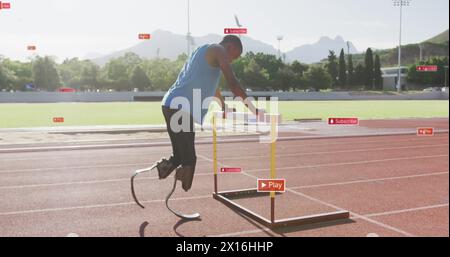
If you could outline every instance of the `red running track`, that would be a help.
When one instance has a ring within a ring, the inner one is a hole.
[[[170,147],[161,147],[43,152],[3,153],[0,160],[0,236],[65,236],[72,233],[82,236],[318,236],[449,236],[449,141],[448,132],[430,137],[419,137],[415,135],[280,141],[277,145],[277,177],[287,179],[288,192],[277,197],[276,210],[277,219],[322,213],[342,208],[351,211],[351,219],[343,222],[334,222],[283,229],[270,230],[235,212],[212,198],[212,145],[198,145],[198,165],[192,190],[187,193],[178,188],[171,203],[174,208],[186,212],[199,212],[202,216],[200,221],[183,222],[166,210],[163,199],[170,189],[173,178],[159,181],[154,174],[144,175],[138,179],[136,185],[139,196],[148,208],[142,210],[132,200],[129,187],[129,179],[134,170],[148,166],[161,157],[170,154]],[[220,167],[241,167],[244,173],[219,175],[219,190],[239,189],[255,187],[257,178],[267,178],[269,174],[269,146],[257,143],[224,143],[218,148]],[[268,197],[237,200],[242,205],[267,217],[270,213]],[[440,128],[448,129],[448,119],[435,121]],[[377,120],[377,126],[383,125]]]

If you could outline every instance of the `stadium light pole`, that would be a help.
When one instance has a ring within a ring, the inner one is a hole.
[[[235,21],[238,28],[242,28],[243,26],[240,22],[237,15],[234,15]],[[237,35],[240,37],[238,38],[241,38],[241,34]]]
[[[421,44],[419,44],[419,52],[420,50],[419,55],[419,61],[421,62],[423,59],[423,45]]]
[[[191,49],[190,48],[191,43],[190,36],[191,38],[190,27],[190,0],[187,0],[187,24],[188,28],[187,37],[187,53],[188,57],[189,57]]]
[[[280,35],[281,36],[277,36],[278,44],[278,53],[280,59],[281,57],[281,42],[284,38],[284,37]]]
[[[403,10],[403,6],[409,6],[410,4],[410,0],[393,0],[393,4],[394,6],[398,6],[400,11],[400,17],[399,36],[398,56],[398,71],[397,88],[398,92],[401,92],[402,91],[401,84],[401,55],[402,35],[402,22]]]

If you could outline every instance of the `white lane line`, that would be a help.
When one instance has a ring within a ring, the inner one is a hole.
[[[45,212],[65,211],[70,210],[86,209],[97,208],[102,208],[122,206],[131,205],[136,205],[136,203],[134,202],[125,202],[121,203],[103,204],[92,205],[78,206],[70,207],[52,208],[42,209],[26,210],[22,211],[4,212],[0,212],[0,216],[16,215],[25,214],[31,214]],[[172,198],[171,201],[176,200],[174,201],[183,200],[189,200],[202,199],[211,198],[211,197],[210,193],[209,195],[198,196],[178,198]],[[162,199],[157,199],[159,200],[155,200],[141,201],[141,203],[156,203],[163,202],[166,200]]]
[[[423,210],[431,209],[436,208],[448,207],[450,205],[447,203],[445,204],[433,205],[429,206],[417,207],[419,208],[404,209],[387,212],[380,213],[376,213],[363,215],[363,216],[368,217],[374,217],[393,214]],[[273,231],[272,229],[266,228],[260,228],[262,229],[247,230],[230,233],[217,235],[213,235],[212,237],[228,237],[244,235],[260,233],[260,232],[264,232]],[[360,219],[360,217],[351,217],[351,219]],[[373,233],[369,233],[367,236],[371,235]],[[375,236],[375,233],[374,235],[371,236]]]
[[[77,169],[100,168],[123,167],[137,166],[140,165],[151,165],[151,163],[135,163],[131,164],[123,164],[101,165],[75,166],[64,167],[42,168],[28,169],[14,170],[0,171],[0,174],[8,173],[25,172],[48,171],[52,170],[71,169]],[[326,164],[318,165],[300,166],[306,168],[310,168],[331,166],[335,166],[357,164],[363,164],[375,162],[389,161],[402,160],[406,160],[426,158],[444,157],[449,155],[434,155],[430,156],[424,156],[408,157],[400,158],[386,159],[366,161],[354,162],[342,163]],[[283,167],[277,169],[279,170],[283,170],[287,169],[300,168],[297,166],[293,167]],[[251,169],[246,172],[264,171],[268,169]],[[278,157],[282,157],[287,155],[278,155]],[[367,150],[360,150],[363,151],[369,151]],[[329,152],[332,153],[334,152]],[[314,153],[309,153],[312,154]]]
[[[323,167],[327,167],[347,165],[351,165],[364,164],[378,162],[402,160],[419,159],[425,158],[444,157],[449,155],[439,155],[437,156],[432,156],[410,157],[406,158],[386,159],[369,161],[357,162],[336,163],[332,164],[312,165],[303,166],[285,167],[277,168],[277,170],[283,170],[302,169]],[[0,189],[15,189],[36,187],[51,186],[75,185],[80,184],[86,184],[103,183],[124,181],[129,179],[112,179],[110,180],[95,180],[89,181],[71,182],[40,184],[29,185],[7,186],[0,187]],[[95,166],[74,167],[70,167],[70,169],[92,168],[115,167],[124,167],[140,165],[144,166],[150,164],[148,163],[144,164],[129,164],[117,165]],[[312,187],[329,186],[342,184],[361,183],[357,181],[350,181],[348,182],[312,185],[310,186],[295,187],[296,189]],[[19,170],[4,171],[0,172],[0,174],[4,173],[25,172],[34,171],[53,170],[68,169],[66,168],[51,168],[47,169],[41,169]],[[266,171],[270,169],[250,169],[245,172],[253,172]],[[211,159],[199,154],[196,155],[209,162],[212,162],[212,159]],[[207,173],[195,174],[201,176],[211,175]],[[421,175],[412,175],[413,177],[420,176],[426,176],[429,174],[425,174]],[[145,179],[157,179],[155,176],[150,178],[142,178]],[[377,182],[377,179],[372,180]]]
[[[210,237],[235,237],[243,235],[254,234],[262,232],[269,232],[274,230],[267,228],[259,228],[261,229],[247,230],[236,232],[228,233],[224,234],[214,235],[207,236]]]
[[[397,158],[383,159],[364,161],[348,162],[338,163],[328,164],[308,165],[300,166],[282,167],[276,169],[278,170],[285,170],[298,169],[313,168],[322,167],[341,166],[350,165],[365,164],[382,162],[395,161],[406,160],[427,159],[434,158],[447,157],[450,155],[446,154],[448,155],[441,155],[421,156],[407,157]],[[245,171],[247,172],[252,172],[267,171],[270,169],[264,168],[262,169],[251,169]]]
[[[418,211],[423,210],[433,209],[437,208],[448,207],[449,205],[449,203],[444,203],[446,204],[441,204],[426,206],[414,208],[398,210],[394,211],[390,211],[378,213],[376,213],[364,215],[366,217],[376,217],[388,215],[398,214],[402,213]]]
[[[0,213],[0,216],[35,213],[44,212],[62,211],[80,209],[99,208],[120,206],[125,205],[132,205],[136,203],[132,202],[128,202],[126,203],[105,204],[101,205],[93,205],[73,207],[46,209],[29,210],[27,211],[10,212]],[[443,207],[448,206],[448,202],[447,204],[428,206],[410,209],[406,209],[388,212],[370,214],[364,215],[360,215],[353,212],[350,212],[352,216],[351,219],[362,219],[367,221],[368,217],[372,217],[386,215],[405,212],[410,211],[414,211],[433,208]],[[226,234],[214,235],[218,237],[235,236],[257,233],[265,231],[271,231],[271,229],[265,228],[261,228],[263,229],[249,230]],[[204,195],[200,196],[181,198],[175,198],[172,200],[184,200],[201,199],[205,199],[210,197],[210,195]],[[397,231],[397,229],[384,224],[377,222],[376,224],[382,226],[395,231],[409,236],[414,236],[404,231]],[[161,200],[141,201],[144,203],[149,203],[162,202],[165,200]],[[324,204],[336,209],[341,210],[339,207],[326,203]],[[203,156],[199,156],[202,158],[209,159]],[[323,204],[325,202],[318,200]],[[305,197],[310,198],[309,195]],[[297,193],[295,190],[293,193]]]
[[[42,168],[24,169],[14,170],[0,171],[0,174],[16,173],[25,172],[35,172],[42,171],[63,170],[83,169],[98,168],[108,168],[123,167],[144,166],[150,166],[157,161],[153,162],[141,163],[119,164],[114,164],[96,165],[76,166],[51,167],[47,168]]]
[[[13,158],[9,158],[1,159],[0,162],[16,161],[39,160],[51,160],[66,159],[70,156],[75,156],[78,158],[83,157],[93,157],[92,151],[98,151],[99,149],[93,149],[91,150],[84,150],[74,153],[75,150],[68,152],[45,152],[25,153],[28,155],[45,155],[40,157],[29,157]],[[127,156],[147,156],[153,154],[165,152],[170,155],[172,150],[170,146],[168,146],[167,149],[155,148],[145,148],[143,152],[141,148],[134,149],[130,148],[125,151],[121,148],[117,149],[113,148],[109,149],[100,149],[102,151],[107,152],[108,156],[114,156],[120,157]],[[13,155],[17,155],[19,153],[4,153],[5,156],[9,154]]]
[[[408,237],[412,237],[416,236],[412,234],[400,229],[375,220],[371,219],[352,211],[349,211],[350,215],[357,217],[366,221],[384,228],[390,230],[394,231]],[[303,193],[298,192],[294,190],[286,188],[288,189],[285,190],[298,195],[299,195],[316,202],[335,209],[338,210],[344,210],[344,209],[335,205],[328,203],[316,198],[310,196]]]
[[[0,187],[0,190],[15,189],[33,188],[40,187],[62,186],[76,185],[95,184],[106,183],[110,183],[128,181],[131,179],[129,178],[125,178],[127,179],[119,179],[99,180],[84,181],[74,182],[54,183],[42,184],[19,185],[15,186],[4,186]],[[135,180],[143,180],[156,179],[156,177],[152,178],[138,178]]]
[[[99,168],[107,168],[122,167],[143,166],[148,166],[152,164],[147,162],[148,163],[143,163],[123,164],[119,164],[101,165],[97,165],[77,166],[69,166],[46,168],[23,169],[18,170],[14,170],[0,171],[0,174],[12,173],[27,172],[49,171],[54,170],[80,169]]]
[[[1,185],[0,190],[15,189],[33,188],[38,187],[43,187],[60,186],[81,185],[90,184],[111,183],[117,182],[121,182],[125,181],[130,182],[130,178],[122,178],[120,179],[98,180],[72,182],[52,183],[42,184],[18,185],[16,186],[2,186]],[[159,180],[159,178],[157,177],[149,177],[147,178],[136,178],[135,181],[154,180]],[[205,173],[197,173],[199,174],[195,174],[195,176],[210,176],[213,174]]]
[[[406,149],[429,148],[447,146],[447,148],[449,144],[438,144],[436,145],[426,145],[416,146],[394,147],[372,148],[367,148],[347,150],[330,151],[316,152],[295,153],[293,154],[277,154],[276,157],[288,157],[296,156],[319,155],[325,154],[346,153],[363,152],[374,151],[382,151],[395,150]],[[265,155],[248,156],[244,156],[226,157],[220,159],[222,160],[245,159],[264,158],[268,158],[267,154]]]
[[[334,186],[345,185],[362,183],[366,183],[384,181],[395,180],[404,179],[415,178],[433,176],[437,176],[447,174],[448,176],[449,172],[447,171],[445,172],[441,172],[429,173],[413,175],[402,176],[392,177],[379,178],[362,180],[347,181],[345,182],[329,183],[312,185],[308,185],[296,187],[289,187],[292,189],[304,189],[322,187]]]
[[[364,216],[354,212],[350,211],[349,210],[350,215],[356,217],[357,217],[366,221],[384,228],[390,230],[394,231],[408,237],[413,237],[416,236],[412,234],[395,227],[391,226],[375,220],[365,217]],[[294,190],[290,188],[286,188],[286,191],[290,192],[297,195],[301,196],[310,200],[329,207],[339,211],[344,211],[346,210],[342,208],[337,206],[330,203],[325,202],[321,200]],[[259,178],[255,176],[247,173],[246,172],[242,172],[242,174],[255,179]],[[210,161],[214,161],[208,158],[206,158]],[[204,156],[200,156],[198,157],[205,158]],[[223,165],[223,162],[219,164]]]
[[[335,146],[339,145],[340,146],[344,145],[348,142],[348,138],[343,139],[336,139],[331,141],[329,140],[323,143],[319,142],[304,144],[306,142],[303,140],[292,140],[297,142],[294,144],[288,144],[293,141],[279,141],[287,144],[280,143],[276,145],[278,148],[283,149],[303,147],[326,146]],[[418,138],[416,136],[413,138],[402,140],[369,140],[353,142],[353,139],[351,146],[360,144],[377,143],[387,144],[394,143],[415,142],[420,143],[424,142],[431,143],[442,143],[443,139],[438,137],[428,138]],[[240,145],[239,148],[241,150],[254,150],[255,146],[248,147],[245,145]],[[234,149],[236,147],[232,144],[222,144],[219,146],[225,148],[229,146]],[[265,143],[259,143],[256,145],[261,146],[265,149],[267,144]],[[346,140],[346,141],[336,141],[338,140]],[[320,140],[325,141],[325,138]]]
[[[442,172],[426,173],[422,174],[391,177],[378,178],[362,180],[358,180],[341,182],[320,184],[306,185],[305,186],[291,187],[291,189],[302,189],[322,187],[332,186],[353,184],[360,183],[366,183],[382,181],[404,179],[422,177],[442,175],[449,174],[448,170],[447,172]],[[53,183],[41,184],[19,185],[13,186],[0,186],[0,190],[32,188],[41,187],[63,186],[78,185],[92,184],[109,183],[122,182],[126,181],[129,182],[130,178],[119,178],[121,179],[98,180],[83,181],[73,182]],[[136,181],[153,180],[158,180],[158,177],[150,177],[146,178],[136,178]],[[209,173],[197,173],[193,176],[210,176],[213,174]],[[207,157],[202,156],[203,159]]]
[[[375,143],[392,143],[411,142],[420,141],[431,142],[431,140],[442,141],[442,139],[438,137],[434,137],[432,138],[413,138],[406,140],[370,140],[358,142],[352,142],[352,145],[358,144]],[[46,160],[63,159],[67,158],[67,155],[57,156],[56,157],[52,153],[51,157],[46,157],[24,158],[20,158],[4,159],[0,161],[20,161],[25,160],[23,161],[30,160]],[[322,144],[316,143],[312,144],[290,145],[285,145],[277,146],[281,149],[285,149],[289,148],[294,147],[298,148],[299,146],[303,147],[316,146],[323,146],[342,145],[342,142],[328,142]],[[130,154],[122,153],[118,152],[117,154],[121,156],[134,156],[137,154]],[[255,147],[246,147],[244,146],[239,149],[244,150],[253,150]],[[105,150],[118,151],[121,149],[110,148],[112,149],[90,149],[93,150]],[[49,153],[47,152],[40,152],[40,154]],[[147,147],[151,149],[151,146]],[[199,149],[200,152],[203,149]],[[88,158],[89,156],[91,154],[88,154]],[[18,153],[13,153],[16,154]]]

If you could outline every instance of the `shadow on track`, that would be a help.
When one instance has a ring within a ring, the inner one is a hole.
[[[201,221],[201,218],[196,218],[198,219],[193,219],[189,220],[185,219],[180,219],[173,227],[173,229],[176,235],[180,237],[185,237],[185,236],[177,231],[178,228],[182,225],[189,222],[196,222]],[[139,228],[139,236],[141,237],[145,237],[145,230],[149,223],[146,221],[142,223]]]
[[[145,229],[146,227],[149,223],[146,221],[142,223],[139,228],[139,236],[141,237],[145,237]]]
[[[331,226],[335,226],[347,224],[356,223],[356,222],[350,219],[341,220],[326,222],[318,223],[314,224],[291,227],[279,228],[269,229],[238,211],[232,210],[234,212],[238,215],[246,220],[254,226],[259,229],[264,233],[271,237],[278,236],[276,235],[283,237],[287,237],[286,233],[290,233],[310,230],[322,228]]]

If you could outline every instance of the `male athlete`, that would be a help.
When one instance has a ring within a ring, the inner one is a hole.
[[[243,99],[246,106],[253,113],[261,120],[264,115],[264,111],[257,109],[250,101],[246,101],[247,95],[240,85],[234,74],[230,63],[239,58],[243,51],[243,47],[239,37],[232,35],[226,35],[219,44],[211,44],[203,45],[193,52],[182,69],[176,81],[170,88],[162,100],[162,111],[165,118],[168,133],[172,144],[173,154],[168,160],[164,158],[156,164],[160,180],[166,178],[176,169],[176,179],[182,181],[182,187],[186,192],[191,188],[196,165],[195,138],[195,127],[194,122],[202,124],[205,116],[209,108],[202,105],[204,100],[214,96],[218,98],[222,107],[222,110],[226,111],[226,105],[218,87],[220,75],[223,73],[229,88],[235,96]],[[193,109],[195,105],[193,101],[194,97],[194,91],[201,90],[201,99],[197,106],[202,106],[202,109],[197,111]],[[177,100],[181,98],[187,99],[189,103],[189,108],[181,108]],[[183,122],[188,122],[189,129],[185,130],[174,129],[174,125],[180,125]],[[178,112],[183,112],[188,116],[188,121],[182,119]]]

